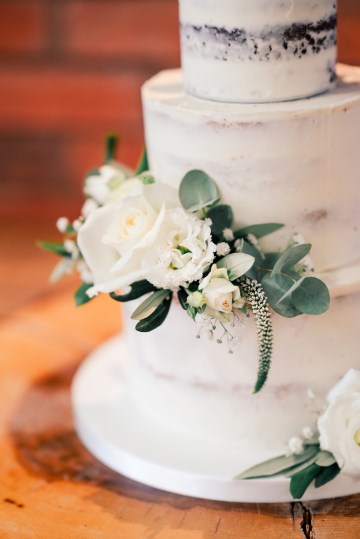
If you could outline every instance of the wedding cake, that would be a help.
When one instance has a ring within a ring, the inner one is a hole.
[[[197,437],[255,447],[259,444],[281,449],[303,426],[315,424],[317,411],[308,395],[313,393],[321,401],[332,386],[352,367],[360,367],[356,354],[360,316],[360,192],[358,188],[359,155],[357,145],[360,134],[360,69],[338,65],[338,82],[333,90],[311,98],[284,102],[283,98],[306,97],[334,87],[336,27],[336,6],[333,0],[286,1],[180,0],[182,51],[185,70],[166,70],[145,83],[142,91],[146,138],[150,168],[158,180],[178,185],[187,170],[201,167],[216,179],[224,201],[230,204],[241,223],[279,220],[287,225],[264,242],[264,249],[284,247],[292,234],[299,232],[312,244],[315,269],[328,279],[332,300],[329,312],[317,318],[306,316],[285,321],[274,315],[274,360],[266,389],[254,397],[251,390],[257,353],[255,327],[238,329],[239,342],[236,354],[229,355],[225,345],[215,345],[204,336],[196,340],[196,330],[175,305],[170,315],[172,321],[157,331],[134,339],[134,393],[149,415],[169,428]],[[285,43],[284,34],[298,37]],[[242,103],[257,100],[256,104]]]
[[[63,233],[78,235],[58,246],[44,245],[65,258],[65,267],[79,270],[84,283],[75,295],[79,305],[102,292],[132,307],[125,310],[138,324],[126,320],[126,348],[121,353],[130,357],[122,383],[133,417],[142,417],[143,431],[134,423],[128,433],[138,441],[131,466],[128,449],[121,454],[105,444],[105,430],[97,410],[88,415],[89,431],[84,426],[81,398],[73,397],[80,436],[99,458],[128,476],[177,492],[219,499],[256,501],[288,499],[285,494],[264,495],[254,487],[235,487],[249,479],[288,475],[292,498],[301,498],[312,480],[320,488],[342,472],[350,478],[335,490],[324,490],[326,496],[356,492],[360,475],[360,361],[358,350],[360,319],[360,192],[358,185],[360,122],[360,69],[336,64],[336,0],[180,0],[180,30],[183,69],[164,71],[145,82],[142,92],[147,153],[135,175],[114,161],[114,139],[110,137],[105,165],[85,178],[86,202],[80,218],[71,225],[63,219],[58,224]],[[150,472],[139,459],[141,434],[150,430],[169,437],[165,452],[147,437],[148,461],[157,462]],[[174,486],[170,478],[183,451],[187,459],[196,454],[197,463],[178,462],[176,481],[190,480],[190,486]],[[216,475],[210,489],[203,476]],[[165,466],[165,479],[159,479],[159,466]],[[100,425],[96,443],[93,423]],[[218,487],[226,474],[226,486]]]

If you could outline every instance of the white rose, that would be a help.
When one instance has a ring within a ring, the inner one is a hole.
[[[143,262],[150,268],[147,278],[155,287],[176,290],[181,286],[187,287],[192,282],[200,280],[204,273],[214,260],[216,246],[211,240],[211,231],[209,222],[186,212],[181,208],[167,210],[157,242],[156,248],[148,253]]]
[[[129,170],[123,167],[108,164],[101,166],[98,170],[99,174],[92,174],[85,179],[84,190],[85,195],[95,201],[99,205],[103,205],[107,200],[111,193],[111,191],[122,185],[131,174]]]
[[[199,288],[202,292],[205,298],[207,307],[214,311],[219,311],[227,314],[232,312],[233,308],[241,308],[245,302],[241,297],[240,291],[239,287],[232,284],[229,279],[227,271],[225,268],[219,269],[214,265],[213,265],[210,273],[200,284]]]
[[[318,420],[318,428],[320,435],[320,444],[322,449],[331,452],[334,456],[339,466],[344,473],[360,478],[360,371],[351,369],[344,377],[330,392],[327,398],[329,405],[325,412]]]
[[[167,207],[173,207],[179,205],[177,190],[163,184],[142,185],[142,194],[134,197],[128,197],[117,203],[110,204],[92,211],[78,233],[78,244],[81,252],[90,270],[94,276],[94,286],[87,293],[92,296],[100,292],[108,293],[128,286],[138,280],[146,278],[150,268],[143,262],[145,255],[158,245],[158,237],[162,229]]]

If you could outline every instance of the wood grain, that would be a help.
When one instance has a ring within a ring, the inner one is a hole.
[[[3,307],[0,323],[0,399],[0,539],[257,539],[264,536],[270,539],[358,539],[360,527],[360,496],[305,504],[241,504],[209,502],[170,494],[152,489],[129,480],[111,471],[97,461],[83,448],[76,435],[72,421],[70,401],[70,385],[73,374],[81,361],[93,348],[119,330],[121,324],[117,304],[103,297],[79,309],[74,307],[71,295],[76,285],[74,279],[51,290],[43,277],[55,260],[50,255],[33,250],[32,238],[42,230],[49,232],[49,223],[39,222],[26,232],[26,224],[0,222],[1,229],[6,232],[0,269],[8,268],[5,273],[0,273],[0,297],[9,284],[15,302]],[[13,271],[24,261],[23,252],[28,252],[27,272]],[[25,294],[26,284],[31,282],[29,294]],[[21,293],[15,297],[22,279]],[[18,239],[17,246],[12,245],[14,238]]]

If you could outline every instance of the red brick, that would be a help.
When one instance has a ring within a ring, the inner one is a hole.
[[[0,0],[0,19],[1,23],[0,40],[0,53],[35,53],[43,50],[46,46],[47,24],[47,7],[46,2],[39,0],[26,1]]]
[[[129,0],[115,1],[76,0],[60,6],[62,19],[65,26],[65,32],[66,40],[63,45],[64,49],[69,53],[76,53],[95,56],[126,57],[130,62],[134,59],[173,67],[179,65],[179,45],[177,0]]]
[[[82,187],[83,177],[88,170],[102,164],[103,158],[103,145],[104,133],[100,132],[74,139],[70,134],[59,134],[37,135],[33,133],[19,134],[10,136],[6,133],[0,135],[0,160],[2,164],[2,180],[0,184],[0,216],[16,214],[30,216],[47,215],[54,218],[59,215],[77,216],[83,202]],[[122,162],[134,167],[138,158],[142,144],[141,136],[137,140],[123,133],[124,143],[121,144],[118,159]]]
[[[359,29],[360,7],[359,5],[359,17],[354,19],[352,16],[344,16],[339,19],[338,38],[338,57],[340,62],[356,65],[360,65],[360,36]]]
[[[140,86],[146,76],[141,74],[83,73],[66,69],[49,69],[13,70],[9,69],[0,71],[0,129],[6,129],[10,124],[13,131],[33,130],[34,132],[63,131],[69,130],[74,134],[96,128],[105,131],[112,129],[123,131],[124,127],[131,132],[139,132],[142,120],[140,96]]]

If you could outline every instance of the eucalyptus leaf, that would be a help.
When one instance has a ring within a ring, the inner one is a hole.
[[[288,249],[280,256],[275,265],[272,271],[271,276],[273,277],[287,269],[291,269],[309,253],[311,249],[311,244],[300,244],[302,245],[297,245]]]
[[[83,283],[77,290],[74,295],[75,302],[76,306],[80,306],[85,304],[89,302],[93,299],[86,294],[87,290],[93,286],[93,284],[85,283]]]
[[[235,238],[240,238],[248,236],[249,234],[253,235],[258,239],[275,232],[285,226],[283,224],[275,223],[263,223],[265,224],[260,224],[244,227],[234,232]]]
[[[295,454],[277,457],[252,467],[236,477],[235,479],[254,479],[264,477],[270,477],[282,473],[311,459],[314,455],[318,453],[318,449],[313,447],[303,449],[305,450],[300,454]]]
[[[131,319],[136,320],[142,320],[152,315],[162,302],[169,297],[171,293],[169,290],[165,290],[161,289],[154,292],[152,295],[145,299],[145,301],[140,304],[131,316]]]
[[[213,234],[218,237],[222,237],[224,229],[231,228],[233,221],[233,212],[231,207],[227,205],[218,205],[208,211],[207,217],[212,221],[211,229]]]
[[[341,471],[337,463],[335,463],[330,466],[326,467],[322,467],[318,475],[316,476],[315,481],[315,488],[319,488],[323,486],[333,480],[340,472]]]
[[[155,286],[150,283],[146,280],[143,280],[135,282],[131,285],[131,291],[125,294],[119,295],[114,293],[110,293],[111,298],[119,302],[126,302],[134,300],[139,298],[146,294],[157,290]]]
[[[294,476],[297,473],[305,469],[311,465],[312,464],[316,463],[317,458],[320,451],[320,449],[319,448],[317,453],[316,453],[309,459],[304,463],[291,469],[291,470],[286,473],[286,477],[292,478],[290,477]]]
[[[327,451],[321,451],[318,456],[316,460],[316,464],[319,466],[323,467],[327,467],[332,466],[335,462],[336,464],[336,460],[333,455],[333,454]]]
[[[310,466],[294,475],[291,479],[290,484],[290,493],[294,499],[301,499],[304,494],[309,486],[321,470],[321,467],[316,464],[311,464]]]
[[[50,242],[40,241],[39,243],[38,241],[38,246],[44,250],[47,251],[51,252],[59,256],[65,257],[67,258],[71,258],[71,253],[70,253],[65,249],[64,244],[63,242]]]
[[[190,212],[194,212],[213,205],[219,200],[216,184],[210,176],[201,170],[190,170],[184,177],[181,182],[179,190],[179,195],[181,203],[185,210]]]
[[[141,155],[139,162],[136,168],[135,175],[136,176],[137,176],[149,170],[149,166],[147,152],[146,148],[144,148]]]
[[[314,315],[322,314],[328,310],[330,302],[330,296],[329,291],[324,282],[314,277],[307,277],[301,281],[301,282],[291,294],[293,305],[294,303],[295,308],[304,313]]]
[[[170,296],[166,297],[160,305],[156,309],[151,315],[144,319],[139,321],[136,325],[136,330],[140,332],[149,332],[159,327],[165,320],[169,312],[171,305],[172,293]]]
[[[251,269],[247,272],[247,276],[252,279],[261,281],[262,276],[263,278],[263,273],[261,273],[261,269],[264,264],[264,255],[255,247],[246,240],[242,239],[242,247],[241,252],[252,256],[255,258],[255,262]]]
[[[243,253],[233,253],[226,256],[216,263],[218,268],[223,268],[227,269],[229,278],[230,281],[234,281],[247,273],[252,267],[254,265],[255,259],[253,256]]]
[[[302,313],[293,305],[291,294],[287,294],[296,284],[295,278],[289,275],[282,274],[276,275],[272,278],[270,274],[266,274],[261,281],[263,287],[269,303],[273,310],[284,317],[291,318],[298,316]]]

